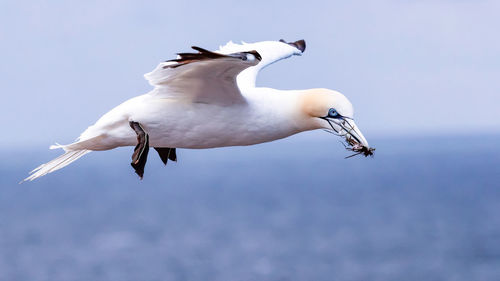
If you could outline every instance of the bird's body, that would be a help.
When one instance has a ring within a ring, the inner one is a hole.
[[[136,134],[130,129],[129,122],[133,120],[143,125],[144,130],[149,132],[149,141],[151,147],[202,148],[249,145],[280,139],[302,131],[295,122],[290,122],[290,118],[296,111],[300,91],[282,91],[266,88],[256,88],[253,94],[249,95],[247,103],[231,106],[215,105],[203,103],[193,103],[188,100],[169,98],[159,98],[154,95],[146,94],[128,100],[110,111],[103,116],[83,133],[81,139],[89,139],[93,137],[102,136],[102,141],[91,148],[95,150],[106,150],[121,146],[132,146],[137,143]]]
[[[155,87],[151,92],[129,99],[102,116],[96,123],[83,132],[75,143],[64,145],[55,145],[50,148],[63,148],[66,154],[38,167],[27,180],[32,180],[63,167],[91,151],[107,150],[122,146],[135,146],[132,165],[138,174],[142,177],[149,147],[154,147],[166,165],[167,159],[176,160],[175,148],[186,148],[193,149],[250,145],[277,140],[304,131],[322,128],[331,130],[345,137],[348,144],[353,146],[353,151],[371,154],[368,144],[352,120],[353,112],[352,105],[341,93],[326,89],[292,90],[286,91],[267,88],[255,87],[255,80],[259,70],[270,64],[293,55],[299,55],[305,50],[305,42],[301,40],[293,43],[270,41],[241,45],[229,43],[216,52],[211,52],[197,47],[193,47],[199,53],[181,53],[177,59],[162,63],[154,70],[144,76]]]

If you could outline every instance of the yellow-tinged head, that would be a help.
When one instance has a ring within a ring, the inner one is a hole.
[[[347,144],[347,148],[357,154],[372,155],[375,148],[370,148],[367,141],[354,122],[354,112],[353,107],[349,100],[342,94],[336,91],[325,89],[311,89],[302,91],[299,100],[300,111],[307,122],[313,129],[324,129],[334,134],[345,138]]]

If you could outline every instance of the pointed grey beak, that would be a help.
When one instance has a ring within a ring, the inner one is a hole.
[[[369,148],[369,145],[366,139],[357,126],[353,120],[346,120],[346,121],[349,125],[345,127],[351,130],[348,130],[349,134],[362,146],[368,148]]]
[[[345,119],[345,121],[348,125],[347,126],[341,125],[346,132],[347,130],[346,139],[347,143],[353,147],[347,149],[356,152],[352,155],[345,158],[348,158],[359,154],[363,154],[366,158],[366,156],[372,156],[375,149],[370,147],[366,139],[361,132],[352,119],[351,120]]]

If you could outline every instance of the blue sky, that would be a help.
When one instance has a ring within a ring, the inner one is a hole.
[[[342,91],[354,104],[357,122],[367,137],[414,135],[500,133],[500,38],[498,34],[500,1],[375,1],[199,1],[1,1],[0,6],[0,92],[4,101],[0,116],[3,123],[1,145],[50,144],[56,142],[69,143],[104,113],[128,98],[148,92],[151,88],[141,75],[151,70],[161,61],[173,58],[176,52],[187,51],[192,44],[213,50],[230,40],[248,42],[283,39],[290,40],[305,39],[308,45],[305,54],[273,65],[261,73],[257,85],[286,89],[324,87]]]

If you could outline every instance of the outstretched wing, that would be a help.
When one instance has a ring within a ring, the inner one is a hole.
[[[244,103],[245,99],[241,94],[236,81],[236,76],[245,69],[257,65],[261,60],[261,56],[257,51],[251,50],[226,54],[217,53],[193,46],[197,53],[179,53],[177,58],[160,64],[156,69],[144,76],[155,88],[151,94],[165,97],[186,98],[193,102],[227,105],[238,103]]]
[[[230,42],[214,52],[197,47],[192,47],[198,53],[179,53],[177,59],[164,62],[151,72],[144,76],[155,89],[150,93],[162,97],[170,97],[190,99],[192,102],[218,104],[227,105],[247,102],[241,91],[250,88],[254,88],[257,75],[261,69],[271,64],[294,55],[301,55],[305,48],[305,41],[301,40],[290,43],[281,40],[279,41],[267,41],[252,43],[235,44]]]
[[[248,43],[236,44],[232,42],[227,43],[225,46],[221,46],[217,52],[223,54],[228,54],[236,52],[244,52],[250,50],[256,50],[262,57],[261,62],[257,65],[246,69],[239,74],[237,78],[237,82],[240,89],[254,88],[259,71],[267,66],[279,61],[290,57],[294,55],[300,55],[305,51],[306,45],[304,39],[289,43],[282,39],[278,41],[265,41],[253,43]]]

